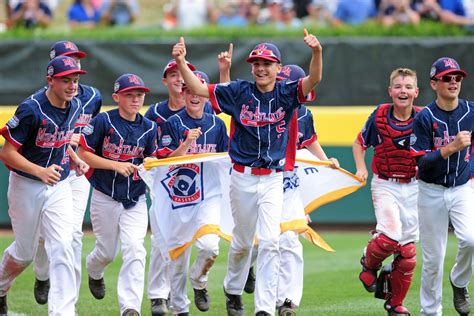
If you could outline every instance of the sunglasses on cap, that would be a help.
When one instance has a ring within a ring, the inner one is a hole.
[[[447,83],[448,83],[454,80],[456,82],[461,82],[463,78],[464,77],[460,74],[456,74],[458,75],[444,75],[439,78],[433,78],[434,81],[441,81]]]
[[[249,56],[250,57],[256,57],[260,56],[271,57],[276,58],[274,59],[279,60],[278,56],[274,54],[273,50],[267,49],[256,49],[252,51],[251,52]]]

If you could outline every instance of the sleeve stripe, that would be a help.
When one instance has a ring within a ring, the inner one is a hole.
[[[94,149],[89,146],[88,145],[86,140],[83,134],[82,136],[81,134],[80,138],[79,145],[85,149],[86,150],[90,152],[95,153],[95,149]]]
[[[0,134],[7,140],[17,149],[21,148],[23,144],[22,144],[13,138],[13,137],[10,133],[10,131],[8,127],[6,126],[0,130]]]
[[[216,87],[218,85],[214,84],[210,84],[209,86],[208,84],[208,90],[212,107],[215,113],[218,114],[222,112],[222,111],[219,106],[218,103],[215,93]]]

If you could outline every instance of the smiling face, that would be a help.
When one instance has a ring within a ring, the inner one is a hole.
[[[458,83],[455,78],[460,74],[456,73],[449,73],[449,74],[442,76],[448,79],[452,79],[448,82],[444,82],[446,81],[441,79],[443,78],[439,78],[435,80],[432,79],[430,82],[431,87],[437,94],[438,99],[448,102],[456,102],[458,98],[461,89],[462,79]]]
[[[76,95],[78,87],[79,78],[79,74],[72,74],[67,76],[57,77],[47,77],[47,78],[50,94],[54,101],[55,105],[60,106],[67,102],[71,101],[74,96]]]
[[[412,107],[414,100],[419,94],[419,89],[417,85],[416,77],[408,75],[399,75],[394,77],[391,84],[389,88],[389,94],[392,98],[394,106],[400,108],[405,108]]]
[[[142,107],[144,103],[145,95],[146,95],[144,91],[140,89],[133,89],[126,91],[112,94],[114,101],[118,104],[120,116],[125,119],[131,121],[135,121],[137,115]]]
[[[273,90],[276,80],[277,75],[281,70],[282,66],[278,63],[264,59],[255,59],[251,64],[252,73],[254,77],[257,86],[261,92],[268,92]]]
[[[163,84],[167,87],[169,94],[178,97],[181,95],[182,91],[183,83],[183,79],[180,72],[176,69],[167,72],[166,77],[162,79]]]
[[[185,99],[185,105],[187,113],[192,117],[198,119],[202,117],[204,111],[204,107],[205,103],[208,99],[204,97],[199,96],[192,94],[190,90],[185,88],[183,92]]]

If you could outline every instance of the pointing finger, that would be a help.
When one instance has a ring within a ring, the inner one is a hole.
[[[233,52],[233,43],[230,43],[229,46],[228,54],[229,52],[229,57],[231,57]]]

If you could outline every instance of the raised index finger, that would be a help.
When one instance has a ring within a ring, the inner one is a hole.
[[[233,50],[233,43],[231,43],[229,44],[229,48],[228,52],[229,56],[232,56]]]

